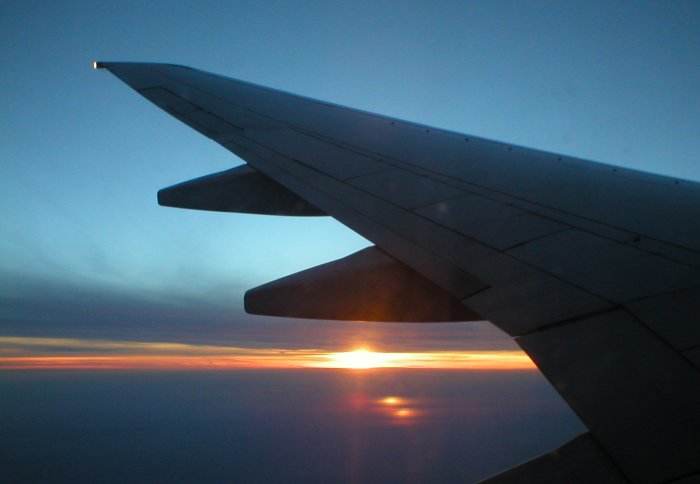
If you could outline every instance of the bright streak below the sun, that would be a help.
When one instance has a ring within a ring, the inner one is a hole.
[[[462,370],[528,370],[536,368],[527,355],[520,351],[490,351],[378,352],[363,348],[345,352],[331,352],[319,349],[250,348],[227,346],[203,345],[163,342],[143,342],[48,338],[0,337],[0,370],[35,369],[104,369],[207,370],[306,368],[327,368],[356,370],[360,371],[381,368],[449,369]]]

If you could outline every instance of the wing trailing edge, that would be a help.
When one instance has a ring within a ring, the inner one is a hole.
[[[481,482],[481,484],[516,484],[537,483],[544,484],[567,483],[586,483],[609,484],[625,483],[629,482],[600,447],[590,433],[585,433],[554,450]]]

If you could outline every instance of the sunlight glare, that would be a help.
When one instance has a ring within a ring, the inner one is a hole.
[[[328,356],[333,367],[337,368],[356,369],[367,369],[380,367],[393,366],[390,364],[394,356],[390,354],[374,352],[363,348],[348,352],[335,353]]]

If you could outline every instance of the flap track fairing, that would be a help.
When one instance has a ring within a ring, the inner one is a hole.
[[[457,299],[425,278],[375,247],[370,247],[343,258],[276,280],[248,291],[245,295],[245,309],[249,314],[316,319],[388,322],[437,322],[482,320],[483,318],[467,308]]]
[[[317,216],[326,214],[286,188],[246,164],[231,169],[191,180],[162,189],[158,193],[158,203],[163,206],[212,211],[275,215],[308,216]]]

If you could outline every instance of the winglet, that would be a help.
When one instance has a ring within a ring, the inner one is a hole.
[[[106,63],[94,60],[92,62],[92,68],[95,69],[101,69],[106,67]]]

